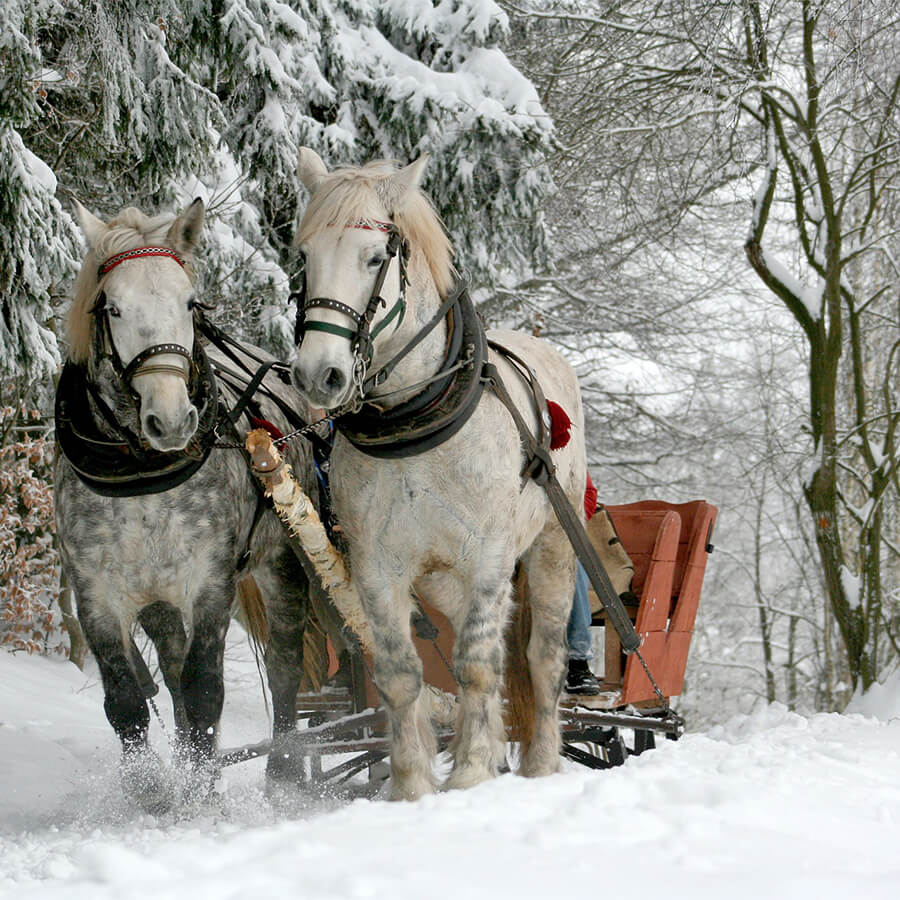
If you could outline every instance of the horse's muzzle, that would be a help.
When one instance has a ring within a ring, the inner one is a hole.
[[[334,366],[326,366],[320,367],[311,372],[298,359],[291,364],[291,377],[294,385],[314,406],[328,410],[333,409],[341,404],[346,397],[347,389],[349,385],[349,378],[343,370]]]
[[[145,437],[154,449],[164,452],[172,452],[184,449],[196,432],[199,421],[199,413],[193,404],[182,414],[167,415],[161,411],[157,412],[150,411],[142,414],[141,419],[142,428]]]

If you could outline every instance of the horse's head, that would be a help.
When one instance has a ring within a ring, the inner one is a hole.
[[[204,221],[204,205],[198,198],[177,219],[169,215],[149,219],[133,207],[106,224],[78,204],[78,216],[90,251],[79,276],[69,324],[72,359],[91,366],[99,376],[107,364],[113,368],[113,392],[130,393],[138,404],[140,427],[146,441],[156,450],[170,452],[183,449],[195,434],[199,416],[189,394],[193,364],[194,325],[193,320],[194,286],[189,263]]]
[[[401,325],[405,313],[404,240],[420,246],[428,241],[416,239],[437,233],[435,256],[443,255],[443,267],[450,271],[450,245],[430,204],[418,189],[427,156],[400,170],[388,163],[372,163],[361,168],[345,168],[329,173],[323,161],[313,150],[301,148],[297,173],[311,196],[296,241],[306,260],[306,284],[304,308],[298,310],[298,353],[291,370],[295,385],[315,405],[331,410],[350,400],[359,387],[364,366],[384,356],[403,336]]]

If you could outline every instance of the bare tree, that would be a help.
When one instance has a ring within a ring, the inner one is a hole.
[[[774,0],[764,6],[756,0],[587,0],[523,6],[514,0],[506,5],[524,30],[541,28],[562,52],[542,53],[535,76],[560,127],[560,160],[555,170],[564,205],[581,195],[580,211],[556,232],[570,247],[561,295],[580,277],[583,293],[596,295],[606,269],[626,298],[616,309],[613,334],[671,354],[675,336],[682,364],[702,342],[729,340],[739,329],[726,313],[705,322],[690,311],[707,312],[710,294],[741,280],[735,252],[742,248],[755,276],[791,319],[802,340],[800,359],[806,385],[802,420],[790,426],[806,442],[792,480],[812,528],[829,614],[819,620],[825,632],[814,637],[827,661],[831,651],[827,629],[834,618],[852,686],[867,687],[898,653],[898,609],[893,584],[900,569],[894,507],[900,485],[896,469],[898,327],[896,177],[900,143],[900,15],[893,5],[873,0]],[[728,392],[730,373],[718,366],[712,376],[682,380],[679,390]],[[680,266],[692,262],[702,276],[693,293],[675,282],[660,247]],[[802,620],[789,617],[787,657],[798,663],[794,641]],[[662,278],[654,279],[647,258],[659,262]],[[681,334],[664,323],[677,311]],[[761,632],[771,632],[771,615],[766,611]]]

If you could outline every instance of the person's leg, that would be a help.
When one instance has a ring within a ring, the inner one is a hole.
[[[585,571],[580,562],[577,566],[573,606],[567,629],[567,636],[569,647],[569,661],[565,692],[573,694],[597,694],[601,691],[599,682],[590,669],[588,661],[593,657],[593,651],[591,633],[591,613],[588,595],[589,582]]]
[[[591,613],[588,596],[588,590],[589,584],[587,574],[579,561],[576,570],[576,580],[573,605],[567,628],[567,635],[570,659],[590,660],[593,656],[593,651],[590,627],[591,623]]]

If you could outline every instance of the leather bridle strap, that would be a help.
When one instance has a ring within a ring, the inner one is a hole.
[[[98,279],[104,276],[121,263],[135,259],[152,256],[164,256],[172,259],[185,269],[185,263],[173,249],[162,246],[144,246],[124,251],[108,258],[98,266]]]
[[[121,376],[122,380],[128,385],[135,376],[161,373],[177,375],[190,385],[191,375],[195,365],[191,354],[181,345],[174,343],[161,343],[149,347],[137,354],[123,370]],[[188,366],[186,370],[180,366],[161,363],[145,364],[151,357],[162,354],[175,354],[183,357],[187,360]]]
[[[317,308],[329,309],[346,316],[353,322],[355,328],[351,329],[334,323],[304,320],[303,331],[319,331],[346,338],[353,346],[353,352],[367,359],[371,356],[371,342],[399,314],[398,327],[402,320],[406,304],[404,279],[405,267],[401,265],[401,294],[384,319],[370,332],[371,322],[379,305],[383,307],[387,305],[381,293],[391,262],[402,249],[402,241],[399,230],[391,223],[358,223],[350,227],[378,230],[387,232],[386,258],[379,268],[367,306],[363,313],[359,313],[347,304],[332,298],[324,297],[310,298],[303,306],[304,316],[310,309]]]
[[[159,374],[173,374],[182,378],[189,387],[196,371],[196,366],[192,354],[182,345],[168,342],[147,347],[133,358],[127,366],[123,366],[111,334],[106,303],[105,293],[101,291],[95,304],[91,311],[96,317],[104,316],[105,337],[109,345],[108,354],[116,371],[123,383],[130,388],[133,378],[140,375]],[[98,281],[122,263],[137,259],[149,257],[162,257],[169,258],[185,269],[185,262],[172,248],[162,246],[150,245],[130,249],[109,257],[98,266]],[[147,365],[147,361],[153,357],[162,354],[173,354],[181,356],[187,360],[187,369],[168,363],[155,363]]]

